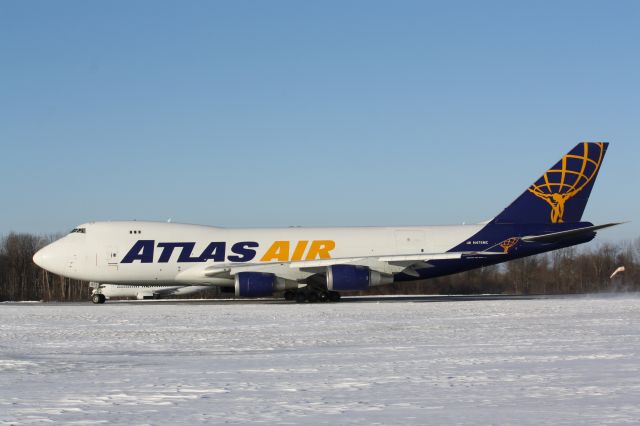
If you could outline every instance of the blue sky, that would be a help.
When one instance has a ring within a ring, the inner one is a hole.
[[[596,222],[627,220],[635,221],[607,234],[610,240],[640,237],[640,202],[638,198],[640,143],[640,1],[490,2],[262,1],[204,2],[108,1],[7,1],[0,3],[0,195],[0,234],[11,232],[59,233],[85,221],[130,219],[166,220],[227,226],[316,226],[448,224],[477,222],[493,217],[576,143],[585,139],[612,142],[584,218]]]

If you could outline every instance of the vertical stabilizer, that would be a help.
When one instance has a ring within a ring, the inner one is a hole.
[[[584,142],[577,145],[533,184],[511,204],[493,219],[492,223],[560,223],[579,222],[581,218],[607,149],[609,143],[603,142]]]

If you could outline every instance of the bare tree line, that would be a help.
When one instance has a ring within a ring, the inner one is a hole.
[[[640,291],[640,238],[632,242],[594,244],[584,248],[569,248],[513,261],[504,264],[474,270],[440,278],[375,287],[366,292],[356,294],[472,294],[483,293],[506,294],[563,294],[620,291]],[[0,301],[20,301],[31,300],[54,301],[74,301],[89,300],[90,290],[87,282],[69,279],[45,271],[33,263],[32,258],[36,250],[59,237],[55,235],[44,236],[12,233],[0,239]],[[627,271],[612,279],[608,277],[619,266],[625,266]],[[221,293],[216,290],[203,292],[202,297],[215,297]]]
[[[530,294],[576,294],[583,293],[640,291],[640,237],[633,242],[592,244],[586,247],[572,247],[538,255],[527,257],[497,265],[478,269],[438,278],[407,283],[397,283],[371,289],[365,294],[478,294],[485,293],[523,295]],[[625,266],[625,272],[617,275],[611,280],[610,276],[618,266]]]

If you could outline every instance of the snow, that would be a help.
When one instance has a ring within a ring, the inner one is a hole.
[[[596,297],[513,300],[447,301],[432,303],[433,299],[387,302],[366,301],[331,304],[247,303],[229,302],[206,304],[174,303],[44,304],[4,304],[0,306],[0,424],[40,424],[49,423],[100,424],[248,423],[287,424],[605,424],[640,423],[640,298],[632,296],[619,298]]]

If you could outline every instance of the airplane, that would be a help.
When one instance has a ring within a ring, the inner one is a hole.
[[[203,291],[212,288],[209,286],[153,286],[129,284],[104,284],[91,282],[89,287],[93,288],[91,295],[92,302],[96,304],[103,303],[107,300],[114,297],[135,297],[139,300],[150,299],[160,299],[168,296],[185,295],[191,294]]]
[[[238,297],[259,298],[283,294],[285,299],[300,302],[339,301],[341,292],[366,290],[374,286],[443,276],[580,244],[591,241],[598,231],[621,223],[594,224],[580,220],[608,147],[607,142],[583,142],[578,144],[493,219],[483,223],[449,226],[358,227],[310,228],[247,228],[237,229],[176,223],[136,221],[92,222],[77,226],[68,235],[37,251],[33,258],[37,265],[54,273],[80,280],[111,284],[157,286],[220,286]]]

